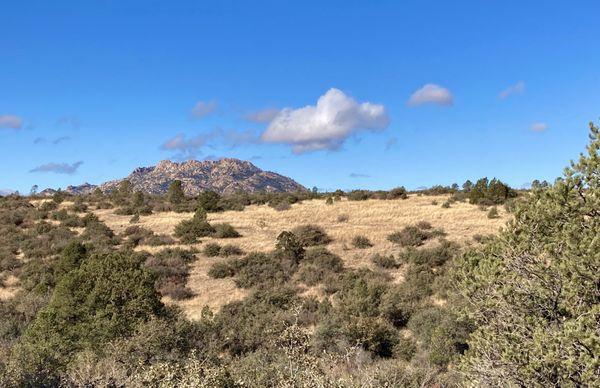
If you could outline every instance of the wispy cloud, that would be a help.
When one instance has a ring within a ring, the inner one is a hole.
[[[279,114],[280,110],[275,108],[267,108],[248,113],[243,117],[248,121],[258,123],[269,123]]]
[[[14,115],[10,115],[6,114],[8,115],[0,115],[0,129],[9,129],[18,130],[22,129],[23,125],[23,120],[19,117]]]
[[[254,132],[250,130],[242,131],[231,129],[216,128],[208,132],[199,134],[188,138],[184,133],[180,133],[165,141],[159,148],[163,150],[177,152],[173,156],[174,159],[183,160],[187,160],[196,158],[202,154],[202,149],[208,147],[213,148],[219,145],[231,148],[235,148],[245,144],[255,143],[259,141],[258,135]]]
[[[444,106],[451,106],[454,102],[454,98],[451,92],[446,88],[439,85],[430,83],[425,85],[414,92],[410,97],[408,103],[409,106],[418,106],[426,104],[434,104]]]
[[[216,101],[212,100],[207,102],[203,101],[199,101],[195,104],[190,113],[193,117],[197,118],[201,118],[207,116],[216,111],[217,107]]]
[[[518,81],[517,83],[508,87],[500,92],[498,97],[501,99],[505,99],[511,96],[520,94],[524,93],[525,89],[525,83],[522,81]]]
[[[531,131],[538,132],[543,132],[547,130],[548,128],[548,124],[544,122],[536,122],[532,124],[531,123],[530,129]]]
[[[349,176],[351,178],[370,178],[371,176],[367,174],[357,173],[350,173]]]
[[[380,130],[386,128],[389,124],[389,118],[384,106],[368,102],[360,103],[345,94],[341,90],[332,88],[319,98],[316,105],[309,105],[298,109],[286,108],[278,113],[261,136],[261,140],[270,143],[281,143],[291,145],[294,153],[302,153],[320,150],[334,150],[339,149],[346,139],[352,135],[362,130]]]
[[[177,159],[192,159],[201,153],[201,148],[207,143],[207,135],[201,134],[194,137],[187,138],[183,133],[180,133],[165,141],[160,148],[167,151],[176,151],[177,153],[174,157]]]
[[[64,174],[71,175],[77,172],[78,168],[83,164],[83,161],[79,161],[71,164],[67,163],[56,163],[52,162],[38,166],[29,171],[32,173],[40,172],[45,173],[49,173]]]
[[[388,151],[394,147],[398,142],[398,139],[395,137],[391,137],[393,138],[388,139],[385,145],[385,150]]]
[[[65,115],[67,116],[62,116],[57,119],[56,124],[58,126],[64,127],[68,127],[74,129],[79,129],[81,125],[81,121],[77,116],[69,115]]]
[[[53,139],[48,139],[43,137],[39,137],[34,140],[33,143],[36,144],[43,144],[50,143],[54,145],[57,145],[63,142],[69,141],[71,138],[68,136],[63,136]]]

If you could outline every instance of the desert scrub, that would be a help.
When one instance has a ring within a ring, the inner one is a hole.
[[[189,264],[195,260],[195,256],[194,251],[179,249],[181,248],[167,248],[150,257],[145,261],[144,266],[157,276],[155,284],[157,291],[176,300],[186,299],[192,296],[192,292],[187,288],[186,284],[189,273]]]
[[[187,220],[182,220],[175,228],[174,235],[179,238],[181,242],[189,244],[197,243],[199,237],[205,237],[213,235],[216,231],[214,227],[209,224],[206,220],[206,211],[200,209],[195,212],[193,219]]]
[[[309,224],[296,227],[292,230],[293,234],[297,237],[299,241],[302,246],[308,246],[325,245],[331,242],[331,239],[320,226]]]
[[[399,245],[404,247],[411,246],[420,246],[431,236],[429,232],[423,230],[415,226],[408,226],[398,232],[393,233],[388,236],[388,240]]]
[[[350,217],[346,214],[339,214],[337,217],[337,222],[339,223],[343,223],[348,222],[349,218]]]
[[[394,269],[399,267],[400,265],[397,261],[393,256],[394,255],[385,256],[387,255],[374,254],[376,255],[372,256],[371,261],[378,267],[385,269]]]
[[[204,247],[203,252],[204,256],[212,257],[216,257],[220,255],[221,246],[217,243],[209,243]]]
[[[490,219],[494,219],[499,218],[499,216],[498,211],[496,206],[494,206],[490,208],[487,214],[487,218]]]
[[[220,224],[216,224],[213,226],[215,230],[213,236],[217,238],[236,238],[241,237],[240,233],[236,231],[234,227],[231,225],[227,223],[222,223]]]
[[[235,268],[229,262],[221,261],[213,263],[211,267],[208,272],[209,276],[215,279],[220,279],[235,276]]]
[[[373,246],[372,242],[365,236],[361,235],[356,235],[352,240],[352,245],[357,248],[360,249],[364,249],[369,248]]]

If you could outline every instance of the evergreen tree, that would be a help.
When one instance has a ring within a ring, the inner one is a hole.
[[[467,301],[465,312],[477,328],[470,337],[468,350],[462,360],[461,367],[469,382],[475,386],[600,386],[600,170],[600,130],[590,123],[591,132],[587,155],[581,155],[552,186],[545,190],[536,190],[516,207],[515,218],[501,234],[481,250],[465,255],[460,262],[457,271],[460,291]]]
[[[173,180],[169,186],[167,194],[168,201],[172,204],[176,205],[182,203],[185,197],[181,180]]]

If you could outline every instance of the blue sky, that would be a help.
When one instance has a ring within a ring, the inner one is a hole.
[[[257,166],[287,175],[307,186],[328,189],[415,187],[459,182],[484,176],[499,178],[517,187],[536,178],[552,179],[560,175],[564,166],[582,150],[587,142],[587,123],[600,118],[600,25],[594,16],[600,12],[599,2],[529,1],[368,1],[218,1],[26,1],[5,1],[0,9],[0,188],[28,192],[31,186],[59,187],[86,182],[97,183],[126,176],[135,167],[152,165],[163,159],[236,157],[253,161]]]

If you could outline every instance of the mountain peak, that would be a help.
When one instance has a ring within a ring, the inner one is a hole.
[[[284,192],[306,190],[302,185],[287,177],[271,172],[262,170],[248,161],[232,158],[222,158],[224,159],[202,161],[190,160],[183,162],[175,162],[168,160],[162,160],[153,167],[144,167],[136,168],[126,179],[130,181],[134,190],[154,194],[164,194],[173,180],[182,180],[184,190],[187,195],[196,195],[201,192],[210,190],[223,194],[233,193],[238,191],[253,192],[259,191],[274,192]],[[105,183],[99,186],[102,191],[111,191],[117,188],[123,179]]]

